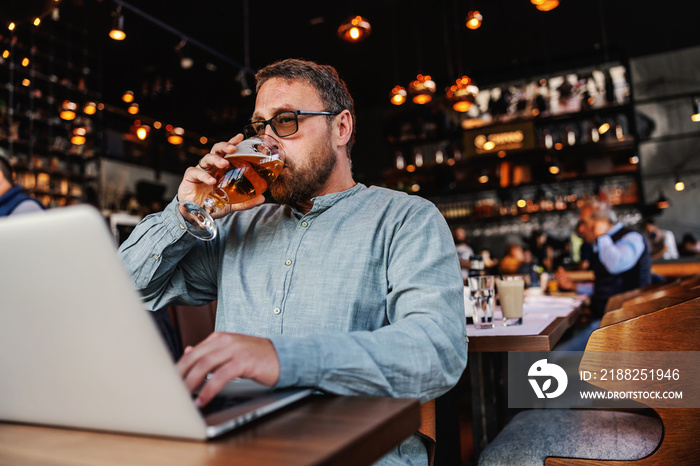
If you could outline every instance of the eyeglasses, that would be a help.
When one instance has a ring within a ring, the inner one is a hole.
[[[315,111],[307,111],[296,110],[292,111],[285,111],[278,114],[267,120],[253,122],[243,127],[244,136],[248,138],[263,134],[268,124],[272,128],[275,134],[280,137],[286,137],[295,134],[298,130],[298,115],[309,115],[313,116],[320,115],[337,115],[341,112]]]

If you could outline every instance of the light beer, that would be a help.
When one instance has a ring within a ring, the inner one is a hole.
[[[218,209],[222,208],[227,204],[235,204],[247,201],[266,191],[282,170],[284,162],[277,156],[233,154],[225,158],[229,163],[229,167],[225,169],[219,169],[211,175],[220,180],[208,196]]]

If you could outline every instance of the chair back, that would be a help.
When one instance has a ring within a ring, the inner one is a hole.
[[[659,310],[696,298],[700,297],[700,288],[695,288],[691,289],[683,289],[674,292],[667,296],[658,297],[654,299],[643,300],[634,304],[630,304],[615,310],[605,313],[602,318],[600,325],[601,327]]]

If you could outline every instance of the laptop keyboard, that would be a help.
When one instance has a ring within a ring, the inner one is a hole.
[[[209,403],[203,407],[199,408],[200,413],[204,416],[207,416],[217,412],[237,406],[252,399],[252,396],[246,396],[216,395]]]

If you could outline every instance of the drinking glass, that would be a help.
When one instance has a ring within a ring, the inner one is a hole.
[[[496,279],[496,285],[503,317],[503,326],[522,325],[524,294],[524,285],[525,281],[523,276],[506,276]]]
[[[468,283],[471,296],[473,315],[473,325],[477,329],[493,328],[494,302],[495,295],[494,288],[494,276],[472,276],[468,278]]]
[[[244,140],[236,146],[236,152],[224,157],[229,163],[228,168],[222,169],[217,168],[211,175],[218,180],[211,190],[200,203],[189,201],[181,201],[178,206],[179,211],[187,222],[187,232],[201,240],[213,240],[217,234],[217,228],[212,215],[221,210],[228,204],[237,204],[252,199],[266,191],[282,170],[284,163],[284,152],[277,140],[268,135],[261,135]]]

